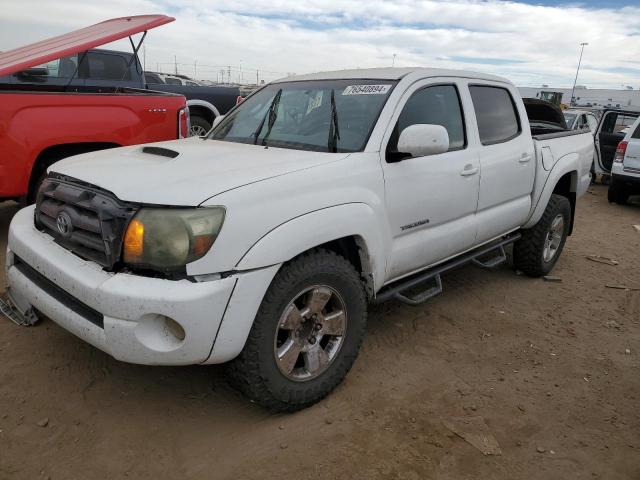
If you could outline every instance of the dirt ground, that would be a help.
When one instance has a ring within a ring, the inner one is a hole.
[[[342,386],[313,408],[291,415],[274,415],[244,400],[227,385],[221,367],[168,368],[135,366],[118,362],[46,320],[34,328],[21,328],[0,317],[0,479],[196,479],[547,479],[640,479],[640,292],[605,288],[610,284],[640,287],[640,234],[631,225],[640,223],[640,206],[608,205],[605,186],[595,186],[578,203],[576,227],[553,274],[561,278],[559,283],[519,276],[507,265],[490,272],[469,266],[444,277],[444,294],[417,308],[393,302],[370,309],[369,331],[359,358]],[[486,456],[461,437],[479,425],[485,438],[497,440],[502,454]],[[0,251],[4,251],[9,220],[17,206],[0,204]],[[587,260],[590,253],[619,260],[617,267]],[[5,287],[4,272],[0,274],[0,293]]]

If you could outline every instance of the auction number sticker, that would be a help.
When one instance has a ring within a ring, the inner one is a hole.
[[[369,84],[365,85],[355,85],[347,86],[341,95],[382,95],[387,93],[390,89],[392,85],[386,84],[380,84],[378,85]]]

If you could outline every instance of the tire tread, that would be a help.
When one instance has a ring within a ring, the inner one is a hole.
[[[244,348],[238,357],[228,364],[227,371],[231,384],[254,402],[274,411],[289,412],[300,410],[322,399],[341,383],[353,364],[364,337],[366,322],[366,297],[363,284],[358,273],[350,262],[332,251],[321,249],[316,249],[301,255],[283,266],[272,282],[261,304]],[[270,326],[262,318],[273,313],[282,299],[279,294],[289,286],[318,271],[341,274],[356,287],[363,305],[364,318],[359,322],[354,322],[349,326],[356,328],[349,333],[357,336],[357,347],[354,354],[342,356],[334,369],[325,380],[306,391],[301,395],[287,395],[286,390],[276,391],[261,370],[260,341],[263,335],[272,333],[263,331]]]

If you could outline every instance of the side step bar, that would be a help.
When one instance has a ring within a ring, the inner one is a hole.
[[[521,233],[515,233],[462,255],[442,264],[418,273],[406,279],[400,280],[383,288],[377,295],[373,303],[380,304],[393,298],[410,305],[417,305],[423,303],[442,292],[441,274],[462,266],[468,263],[472,263],[483,268],[492,268],[504,262],[506,258],[504,247],[520,239]],[[419,287],[428,282],[435,282],[435,284],[421,292],[412,296],[407,295],[403,292]],[[494,255],[486,259],[490,254]]]

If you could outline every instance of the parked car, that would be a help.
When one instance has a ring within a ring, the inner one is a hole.
[[[625,137],[624,130],[635,122],[640,115],[639,111],[629,111],[614,109],[605,109],[597,127],[595,137],[595,147],[593,165],[592,170],[594,179],[596,175],[602,175],[605,182],[608,181],[612,171],[612,166],[618,145]]]
[[[157,74],[153,72],[144,72],[137,56],[130,52],[126,52],[102,49],[91,49],[87,51],[77,52],[48,64],[47,83],[52,84],[64,85],[72,89],[78,87],[116,88],[120,87],[146,89],[179,95],[186,97],[190,115],[190,127],[189,134],[197,136],[205,134],[211,127],[216,117],[229,111],[236,103],[241,89],[237,86],[202,86],[184,76]],[[0,79],[0,83],[14,84],[17,88],[25,85],[42,84],[42,78],[36,78],[32,75],[19,74]]]
[[[203,86],[203,84],[195,80],[183,75],[175,74],[174,75],[155,72],[145,71],[144,74],[144,78],[147,85],[156,84],[164,84],[188,86]]]
[[[609,202],[621,204],[626,204],[630,195],[640,195],[640,116],[631,127],[626,127],[627,131],[623,140],[618,144],[612,164],[611,173],[611,180],[608,192],[608,198]]]
[[[564,110],[564,115],[568,130],[578,130],[589,129],[594,136],[598,125],[598,118],[593,111],[572,109]]]
[[[576,200],[588,189],[594,141],[589,131],[566,131],[561,113],[538,106],[531,126],[516,86],[498,76],[450,70],[397,68],[327,72],[284,79],[265,86],[217,121],[207,137],[91,153],[62,161],[51,167],[34,206],[18,211],[10,225],[6,282],[16,318],[33,324],[41,313],[84,340],[125,362],[159,365],[213,364],[229,362],[230,379],[257,404],[287,412],[313,404],[336,387],[351,368],[366,330],[367,302],[394,298],[410,304],[422,303],[442,290],[441,274],[469,261],[490,268],[505,260],[504,246],[513,244],[514,266],[534,278],[551,272],[573,227]]]
[[[143,80],[150,89],[182,94],[186,97],[190,112],[191,123],[190,136],[202,136],[210,130],[216,117],[225,114],[236,105],[238,98],[241,94],[241,88],[236,85],[204,85],[183,75],[170,75],[153,72],[144,72]],[[130,62],[131,53],[124,52],[115,52],[120,54]]]
[[[0,106],[0,152],[0,199],[25,199],[30,202],[35,200],[35,195],[48,167],[58,160],[77,154],[123,146],[180,138],[188,136],[188,112],[184,96],[175,94],[131,88],[138,85],[126,78],[116,86],[108,67],[109,59],[100,59],[80,65],[84,68],[77,79],[79,67],[70,60],[77,52],[173,21],[173,18],[159,15],[115,19],[58,37],[0,54]],[[88,67],[94,81],[86,86],[84,66]],[[82,41],[73,41],[76,35],[82,35]]]

